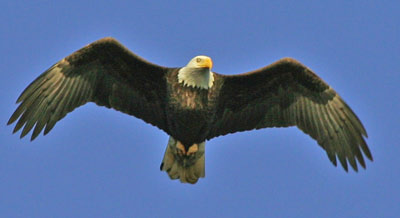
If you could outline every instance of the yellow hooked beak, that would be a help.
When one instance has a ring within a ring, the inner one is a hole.
[[[205,58],[201,58],[200,62],[199,60],[197,64],[197,65],[202,68],[207,68],[211,69],[213,65],[213,63],[211,59],[212,58],[206,57]]]

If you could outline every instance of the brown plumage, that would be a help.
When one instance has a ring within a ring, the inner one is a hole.
[[[114,109],[141,119],[161,129],[171,136],[161,169],[166,171],[172,179],[179,179],[183,182],[196,183],[199,177],[204,177],[204,141],[212,138],[236,132],[271,127],[281,127],[296,126],[316,140],[326,152],[332,163],[336,166],[338,158],[344,169],[348,170],[348,162],[357,171],[357,161],[365,169],[365,163],[362,153],[372,161],[372,156],[364,139],[367,134],[362,124],[350,108],[333,89],[309,69],[294,59],[285,58],[258,70],[243,74],[227,76],[210,71],[212,64],[208,57],[199,56],[191,60],[185,68],[171,68],[159,66],[148,62],[132,53],[113,38],[104,38],[86,46],[60,61],[47,70],[28,86],[17,100],[20,104],[7,123],[11,124],[19,118],[13,132],[22,128],[21,138],[33,129],[31,140],[35,139],[43,129],[46,135],[60,119],[76,108],[88,102]],[[209,79],[202,85],[178,82],[178,74],[185,71],[189,74],[198,72],[197,77]],[[211,86],[204,87],[210,81]]]

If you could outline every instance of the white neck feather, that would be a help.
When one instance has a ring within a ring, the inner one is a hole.
[[[184,67],[179,70],[178,75],[178,82],[180,83],[184,83],[182,84],[189,87],[191,86],[195,88],[200,88],[207,89],[212,87],[214,80],[214,76],[210,69],[206,68],[205,68]]]

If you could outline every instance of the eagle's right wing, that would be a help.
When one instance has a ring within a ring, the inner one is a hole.
[[[9,120],[8,125],[19,119],[14,129],[14,133],[24,126],[20,137],[24,137],[34,126],[31,140],[35,139],[44,127],[44,134],[48,133],[58,121],[76,108],[88,102],[93,102],[99,105],[108,107],[139,118],[161,129],[166,130],[165,107],[166,89],[165,74],[173,68],[162,67],[148,62],[132,53],[113,38],[104,38],[82,48],[63,59],[42,74],[27,87],[17,100],[20,104]]]

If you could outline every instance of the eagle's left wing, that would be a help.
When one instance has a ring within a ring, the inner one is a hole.
[[[244,74],[228,76],[216,74],[217,79],[222,83],[217,102],[217,114],[207,139],[235,132],[270,127],[281,127],[296,126],[316,140],[321,147],[325,149],[330,160],[336,167],[336,156],[340,161],[347,172],[347,160],[356,172],[357,166],[356,159],[365,169],[365,162],[360,149],[372,161],[372,156],[364,139],[368,135],[360,121],[351,109],[333,89],[309,69],[292,58],[284,58],[279,61],[258,70]]]

